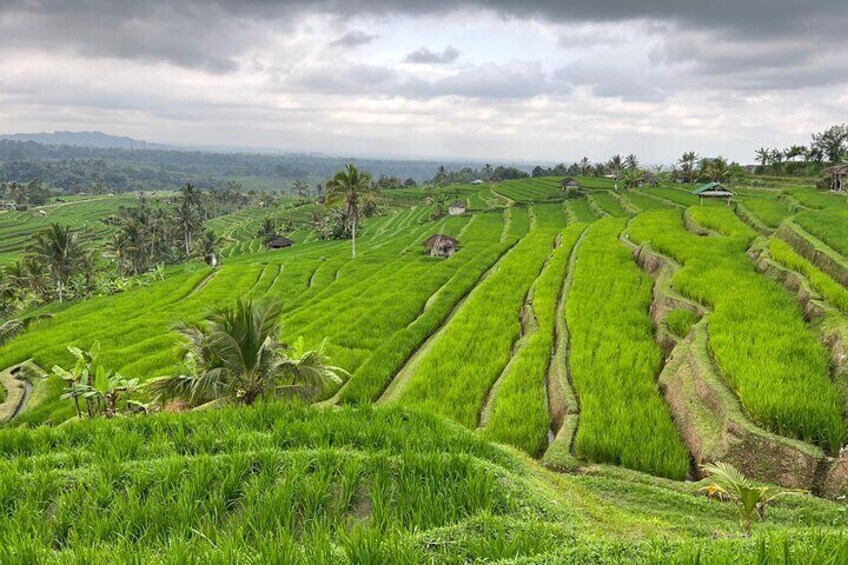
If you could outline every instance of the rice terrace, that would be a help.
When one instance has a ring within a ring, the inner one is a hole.
[[[848,564],[848,163],[846,11],[840,2],[716,2],[707,7],[614,2],[438,3],[235,2],[71,0],[0,5],[0,222],[0,564],[170,563],[800,564]]]

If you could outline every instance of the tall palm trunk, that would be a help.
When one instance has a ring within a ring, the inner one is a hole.
[[[352,227],[352,258],[356,258],[356,226],[357,222],[355,221],[354,220]]]

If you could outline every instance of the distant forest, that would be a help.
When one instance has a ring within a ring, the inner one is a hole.
[[[403,161],[372,159],[350,159],[302,154],[280,154],[222,153],[178,150],[101,148],[64,145],[51,145],[34,142],[0,139],[0,182],[29,182],[37,179],[52,189],[67,192],[120,192],[140,190],[173,189],[189,181],[201,188],[221,186],[230,180],[239,180],[249,189],[253,177],[257,184],[266,188],[287,189],[297,180],[313,183],[325,181],[348,162],[354,162],[377,177],[413,178],[417,183],[432,179],[442,165],[451,170],[460,170],[478,164],[469,162]]]

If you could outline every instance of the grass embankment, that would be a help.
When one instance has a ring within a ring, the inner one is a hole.
[[[823,210],[809,211],[802,211],[796,215],[795,220],[799,225],[811,234],[829,246],[843,257],[848,259],[848,209],[827,208]]]
[[[808,328],[795,298],[778,284],[757,273],[745,253],[755,234],[726,207],[694,207],[689,209],[692,218],[705,227],[726,235],[700,238],[685,229],[679,213],[659,211],[641,214],[631,222],[630,237],[639,242],[650,241],[654,247],[684,265],[674,279],[674,286],[688,297],[707,305],[713,310],[710,320],[710,345],[718,365],[750,416],[759,424],[777,433],[811,442],[838,451],[843,433],[840,395],[829,379],[828,353]]]
[[[652,281],[634,262],[630,253],[616,238],[626,225],[622,219],[604,219],[591,226],[578,252],[573,281],[566,305],[566,316],[571,343],[570,368],[580,404],[580,419],[575,440],[575,450],[578,456],[591,460],[615,464],[670,478],[683,479],[689,471],[688,453],[679,436],[657,387],[656,378],[662,366],[662,354],[654,339],[649,311],[652,301]]]
[[[811,286],[827,301],[843,313],[848,315],[848,289],[840,284],[822,271],[805,258],[795,252],[791,246],[781,239],[771,238],[769,242],[769,254],[776,261],[788,269],[799,272],[809,280]]]
[[[462,307],[436,337],[399,394],[399,400],[405,404],[420,407],[428,411],[447,416],[470,428],[478,425],[480,413],[489,392],[510,360],[513,344],[519,339],[521,332],[520,314],[527,294],[552,249],[556,234],[561,230],[565,220],[559,205],[541,205],[534,207],[535,224],[527,235],[501,259],[495,271],[474,289]],[[512,223],[525,219],[527,214],[514,207]]]
[[[578,224],[567,227],[562,233],[559,244],[539,277],[533,285],[531,309],[537,324],[527,335],[502,376],[488,421],[483,429],[483,436],[488,439],[514,446],[532,456],[537,455],[546,443],[546,437],[551,427],[551,411],[547,399],[546,379],[550,363],[555,334],[555,317],[566,271],[572,251],[581,234],[586,228],[586,224]]]

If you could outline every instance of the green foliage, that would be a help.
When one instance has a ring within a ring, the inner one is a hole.
[[[322,347],[314,351],[306,351],[301,340],[288,350],[279,344],[280,320],[282,306],[279,301],[257,302],[242,298],[233,306],[220,309],[203,321],[195,324],[185,323],[178,326],[184,340],[182,356],[189,373],[161,377],[150,382],[147,387],[161,404],[174,399],[186,401],[195,406],[221,401],[234,402],[249,405],[261,398],[266,400],[283,392],[304,391],[306,396],[311,397],[329,383],[341,384],[344,371],[329,364]]]
[[[763,519],[766,508],[780,498],[798,492],[777,490],[767,486],[759,486],[752,483],[738,470],[730,464],[720,462],[706,465],[702,468],[708,473],[713,482],[701,488],[709,497],[732,502],[736,506],[739,516],[740,524],[746,537],[750,536],[753,521],[758,518]]]
[[[575,444],[577,455],[595,461],[611,463],[671,478],[682,479],[687,475],[689,466],[688,453],[679,436],[656,384],[662,361],[661,351],[654,340],[652,323],[648,313],[652,300],[652,282],[633,261],[629,251],[616,239],[626,224],[622,219],[603,219],[591,226],[577,254],[577,261],[571,290],[566,305],[566,315],[571,341],[569,361],[573,380],[580,403],[580,417]]]

